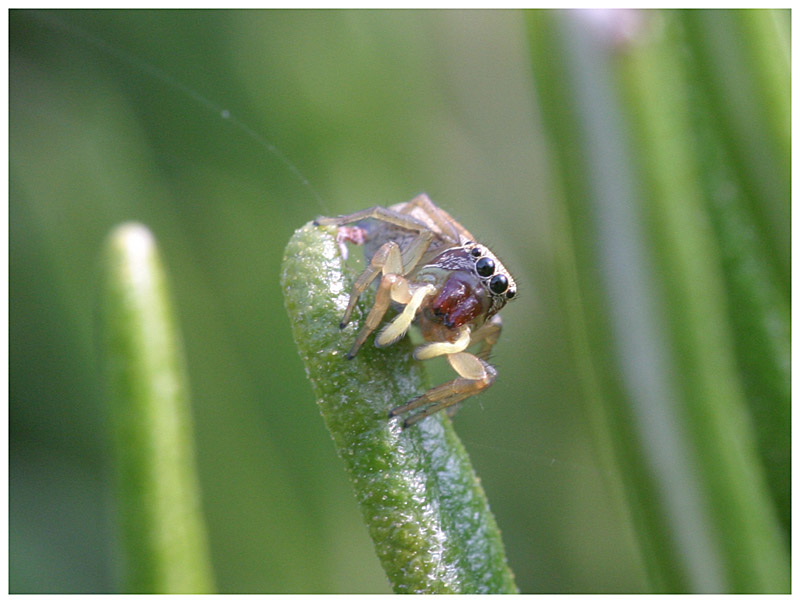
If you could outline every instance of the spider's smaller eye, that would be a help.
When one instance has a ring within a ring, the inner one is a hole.
[[[482,249],[478,246],[471,248],[470,254],[474,257],[480,257],[482,254]]]
[[[475,265],[478,275],[485,277],[491,276],[494,272],[495,267],[494,262],[491,258],[483,257],[477,261]]]
[[[506,276],[502,274],[495,275],[490,281],[489,287],[492,292],[496,294],[501,294],[507,291],[508,285],[508,280]]]
[[[506,295],[507,299],[512,299],[516,294],[516,289],[512,288],[511,288],[506,291]]]

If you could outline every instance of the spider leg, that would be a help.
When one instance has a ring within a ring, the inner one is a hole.
[[[485,361],[472,354],[464,352],[447,355],[448,360],[453,368],[459,374],[458,378],[429,390],[424,394],[412,400],[405,405],[390,410],[390,416],[395,416],[425,406],[423,410],[405,419],[404,426],[407,427],[441,410],[446,409],[488,388],[496,380],[496,370]]]
[[[352,313],[360,296],[378,275],[383,270],[390,272],[398,272],[402,270],[402,263],[400,257],[398,244],[392,242],[387,242],[373,255],[367,268],[359,275],[354,283],[352,291],[344,314],[339,326],[343,328],[349,324]]]
[[[409,215],[402,214],[396,211],[377,206],[372,208],[342,216],[317,218],[314,224],[341,226],[370,218],[386,222],[418,234],[405,249],[389,258],[390,243],[399,250],[399,246],[392,242],[386,243],[373,254],[368,267],[356,280],[346,309],[339,327],[344,328],[350,321],[351,315],[360,296],[363,292],[382,271],[384,275],[391,273],[403,276],[409,273],[420,261],[434,236],[426,224]]]
[[[451,342],[447,341],[441,341],[424,344],[415,349],[413,355],[416,360],[425,360],[439,356],[455,354],[460,352],[467,348],[470,344],[471,339],[470,326],[462,326],[455,340]]]
[[[407,203],[401,211],[404,214],[410,214],[416,208],[421,209],[433,222],[444,235],[454,243],[459,243],[459,229],[460,225],[446,212],[435,205],[424,192]]]
[[[353,223],[372,218],[378,220],[412,231],[420,232],[428,230],[428,226],[421,221],[410,215],[380,206],[376,206],[350,214],[332,217],[318,217],[314,222],[315,225],[331,225],[340,226]]]
[[[407,280],[400,274],[403,268],[402,263],[402,258],[398,244],[391,241],[382,245],[373,256],[368,267],[358,278],[355,283],[343,318],[340,327],[344,328],[349,322],[353,310],[359,297],[379,273],[383,272],[376,294],[374,303],[347,356],[348,360],[353,358],[370,333],[375,330],[389,307],[392,299],[392,289],[396,287],[398,296],[402,289],[401,280],[405,287],[407,293]]]
[[[482,360],[487,361],[493,347],[497,342],[502,330],[502,321],[499,315],[495,314],[489,321],[485,323],[471,334],[470,346],[481,342],[480,350],[475,355]]]
[[[420,233],[402,254],[395,241],[390,241],[381,246],[373,256],[368,267],[356,280],[344,315],[340,327],[347,326],[353,310],[359,297],[380,272],[383,274],[376,293],[375,301],[347,356],[348,359],[352,359],[371,333],[377,328],[393,300],[406,305],[404,309],[379,335],[375,342],[378,347],[384,347],[393,343],[403,336],[408,329],[425,297],[432,294],[434,290],[433,285],[425,285],[412,290],[405,276],[418,262],[431,240],[432,233],[427,230]]]
[[[405,281],[404,277],[394,274],[387,274],[382,277],[376,293],[375,302],[370,311],[350,350],[346,356],[348,360],[352,359],[369,336],[379,325],[390,305],[392,296],[391,295],[392,288],[400,281]]]
[[[502,321],[499,315],[495,315],[492,319],[477,329],[471,336],[468,348],[477,343],[482,344],[479,350],[475,355],[480,359],[488,362],[489,356],[493,347],[498,341],[502,328]],[[460,404],[453,404],[445,409],[447,416],[451,418],[455,415],[460,407]]]
[[[393,344],[405,335],[424,299],[435,292],[435,287],[429,283],[416,289],[411,296],[402,312],[391,321],[379,334],[375,340],[376,347],[385,347]],[[396,295],[392,297],[397,301],[402,301],[396,299]]]
[[[503,322],[496,313],[490,320],[479,327],[471,336],[469,342],[469,348],[477,343],[482,344],[479,351],[475,355],[479,358],[488,362],[490,353],[500,337],[500,333],[503,328]],[[447,407],[445,411],[448,417],[453,418],[462,404],[458,403]]]

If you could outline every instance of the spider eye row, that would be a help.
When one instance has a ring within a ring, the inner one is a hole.
[[[495,262],[490,258],[483,255],[483,249],[478,244],[470,250],[470,255],[475,258],[478,258],[475,264],[475,268],[478,275],[482,277],[489,277],[493,275],[495,271]],[[501,295],[504,293],[509,300],[517,294],[514,288],[509,289],[509,285],[508,278],[502,274],[495,274],[489,282],[489,288],[494,294]]]

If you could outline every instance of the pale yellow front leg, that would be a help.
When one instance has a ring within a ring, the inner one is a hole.
[[[393,294],[393,300],[406,304],[402,312],[393,319],[379,334],[375,340],[375,345],[380,348],[388,346],[394,343],[404,336],[413,321],[419,308],[426,297],[434,293],[435,288],[432,284],[427,284],[417,289],[411,294],[410,299],[405,299],[402,288],[398,287],[398,294]],[[406,283],[406,291],[408,290],[407,281],[403,281]]]
[[[413,355],[416,360],[424,360],[440,356],[451,354],[456,354],[463,351],[470,345],[471,337],[471,331],[470,327],[465,325],[461,328],[455,341],[451,342],[434,342],[426,344],[420,346],[414,351]]]
[[[377,337],[375,343],[377,347],[385,347],[400,339],[408,329],[424,299],[435,291],[435,286],[427,284],[411,292],[408,281],[402,274],[404,270],[403,264],[404,260],[399,247],[395,242],[387,242],[374,255],[369,266],[356,282],[342,324],[346,324],[358,298],[378,272],[382,271],[383,275],[379,284],[374,303],[361,330],[358,334],[347,357],[353,358],[369,335],[378,327],[392,300],[405,304],[405,308]],[[410,247],[417,250],[428,244],[430,238],[420,235]],[[418,252],[414,251],[412,256]]]
[[[452,406],[488,388],[496,380],[496,370],[490,365],[476,356],[466,352],[448,355],[448,360],[453,368],[459,374],[459,378],[434,388],[403,406],[395,408],[390,411],[390,416],[394,416],[428,405],[425,409],[405,420],[404,425],[409,426],[435,413]]]

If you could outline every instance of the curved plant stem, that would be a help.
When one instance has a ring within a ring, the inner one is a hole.
[[[154,593],[204,593],[214,590],[195,470],[188,396],[181,346],[169,300],[165,274],[151,233],[140,224],[124,224],[110,234],[105,252],[104,340],[110,392],[123,545],[125,592]]]
[[[382,351],[367,344],[352,361],[344,359],[360,320],[358,315],[344,331],[338,328],[352,284],[345,272],[332,230],[307,225],[295,232],[286,249],[282,274],[282,285],[294,335],[324,419],[349,474],[378,555],[396,593],[504,593],[517,592],[497,527],[484,493],[449,419],[441,412],[404,431],[400,419],[387,417],[389,409],[425,391],[422,369],[411,360],[411,349],[407,339]]]

